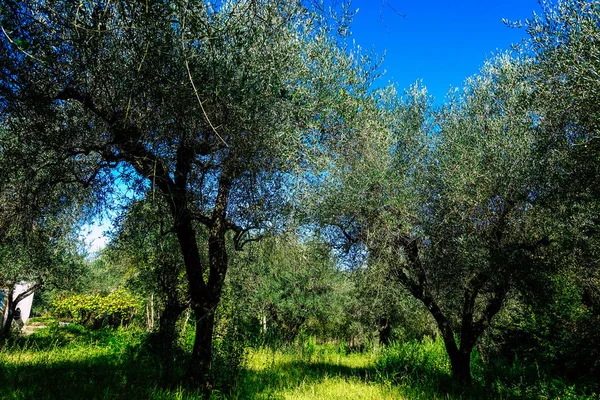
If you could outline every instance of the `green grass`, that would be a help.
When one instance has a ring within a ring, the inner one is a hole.
[[[213,399],[479,399],[483,398],[580,399],[597,397],[581,395],[581,391],[560,381],[540,375],[538,381],[532,383],[512,377],[512,381],[496,381],[484,384],[483,368],[474,355],[475,386],[467,392],[454,386],[450,379],[448,361],[441,341],[431,341],[398,343],[382,351],[346,354],[345,349],[332,345],[318,345],[310,339],[301,344],[284,350],[257,349],[249,351],[238,381],[230,393],[214,392]],[[160,365],[141,348],[148,335],[135,329],[104,330],[92,332],[76,325],[61,327],[55,324],[48,328],[3,344],[0,354],[0,399],[197,399],[199,394],[181,387],[167,389],[159,387]],[[179,368],[173,373],[181,377],[186,360],[180,359]]]
[[[360,354],[342,355],[322,345],[315,353],[308,357],[300,351],[270,351],[265,349],[254,351],[249,355],[245,371],[243,372],[237,392],[233,397],[241,398],[270,399],[375,399],[403,398],[402,393],[396,388],[381,382],[376,382],[371,375],[374,358],[374,354]]]

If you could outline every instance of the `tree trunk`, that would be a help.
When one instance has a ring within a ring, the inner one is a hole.
[[[380,329],[379,330],[379,342],[381,346],[388,346],[390,342],[391,332],[391,325],[389,321],[386,317],[382,317],[379,322]]]
[[[215,317],[214,307],[199,307],[194,310],[196,318],[195,340],[190,361],[186,375],[188,384],[196,388],[200,388],[205,395],[209,395],[212,389],[211,369],[212,355],[212,346]]]
[[[226,172],[223,172],[219,180],[219,188],[208,233],[208,245],[209,267],[208,281],[204,286],[202,293],[192,291],[192,307],[196,316],[196,335],[189,367],[187,375],[188,381],[193,387],[198,387],[208,396],[213,388],[210,374],[212,358],[212,344],[216,309],[219,303],[228,266],[228,259],[225,235],[227,231],[226,220],[226,214],[231,181]]]
[[[212,355],[212,335],[214,324],[214,308],[206,305],[209,301],[217,305],[220,298],[220,290],[215,298],[211,296],[212,290],[210,282],[207,286],[203,276],[204,269],[201,260],[196,239],[196,234],[189,219],[182,219],[177,227],[177,234],[184,258],[190,293],[191,307],[196,317],[196,334],[192,353],[186,374],[186,381],[191,387],[201,389],[205,394],[209,394],[212,387],[209,374]]]
[[[228,257],[225,236],[228,229],[226,219],[228,199],[232,183],[226,167],[220,175],[215,204],[208,228],[208,245],[209,267],[208,281],[205,283],[203,276],[194,271],[195,275],[191,276],[188,268],[188,277],[190,283],[192,306],[196,316],[196,336],[187,375],[188,382],[193,386],[201,388],[205,395],[209,395],[212,389],[210,372],[212,359],[212,343],[216,309],[219,303],[228,266]],[[196,244],[194,235],[194,244]]]
[[[175,340],[177,336],[176,329],[176,323],[178,319],[181,314],[185,309],[185,307],[177,303],[167,302],[164,310],[161,314],[159,321],[159,329],[158,333],[159,337],[166,339],[170,339],[171,343]]]
[[[10,336],[11,332],[12,325],[15,306],[12,298],[13,296],[13,290],[12,288],[8,290],[7,299],[7,313],[5,325],[3,327],[2,331],[2,335],[6,338]]]
[[[13,299],[14,290],[14,286],[9,288],[7,295],[7,309],[6,307],[7,312],[5,325],[3,326],[2,333],[2,337],[8,338],[11,334],[12,325],[14,320],[14,314],[16,310],[18,303],[21,299],[19,295],[17,299]]]
[[[449,353],[451,364],[451,368],[453,380],[458,383],[465,386],[470,386],[472,382],[470,366],[470,359],[472,348],[464,349],[461,348],[459,351],[451,354]]]

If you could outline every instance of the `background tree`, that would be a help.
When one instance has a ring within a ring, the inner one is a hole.
[[[350,305],[348,311],[355,326],[354,334],[361,345],[368,344],[373,334],[377,337],[379,345],[386,346],[395,341],[421,340],[426,336],[435,337],[437,330],[436,323],[418,301],[400,285],[390,284],[388,265],[384,262],[379,262],[372,258],[368,261],[368,265],[357,268],[352,272],[352,280],[355,286],[356,294],[354,303]]]
[[[0,286],[8,289],[7,317],[3,332],[7,336],[10,332],[14,313],[20,301],[36,291],[38,295],[44,290],[60,289],[78,284],[85,266],[79,239],[76,234],[76,228],[82,220],[82,209],[94,203],[86,190],[72,191],[73,185],[83,178],[80,172],[68,164],[64,165],[56,162],[52,151],[29,154],[25,143],[18,137],[11,136],[5,129],[0,130]],[[30,284],[28,289],[13,299],[14,286],[22,281]]]
[[[300,333],[317,336],[324,339],[335,339],[344,338],[345,334],[344,330],[349,318],[346,314],[346,305],[351,299],[352,284],[348,275],[337,269],[336,262],[327,244],[308,238],[303,240],[292,234],[268,237],[259,243],[253,243],[233,259],[231,276],[228,280],[228,288],[232,291],[229,300],[235,304],[243,304],[243,314],[247,332],[253,332],[259,336],[260,342],[273,345],[292,343]]]
[[[598,82],[595,78],[600,54],[599,39],[600,4],[596,1],[563,0],[556,2],[542,2],[542,13],[526,21],[525,26],[529,35],[522,45],[523,52],[536,61],[523,68],[523,79],[534,84],[533,96],[537,145],[548,157],[539,160],[546,182],[543,190],[538,192],[536,202],[546,208],[546,216],[540,223],[551,225],[556,248],[546,256],[556,271],[551,278],[523,299],[527,312],[513,315],[509,327],[503,325],[503,351],[524,352],[532,359],[544,359],[546,364],[565,374],[578,377],[593,376],[600,363],[597,349],[598,336],[590,326],[599,322],[598,249],[598,169],[600,157],[598,142]],[[581,351],[574,351],[575,342]]]
[[[538,278],[540,259],[535,250],[551,243],[549,226],[540,225],[535,200],[540,190],[539,182],[544,170],[537,165],[545,154],[537,149],[528,83],[522,79],[521,64],[528,62],[504,56],[486,64],[481,73],[467,80],[463,94],[455,96],[447,107],[433,114],[425,91],[417,86],[412,88],[403,103],[388,102],[388,110],[375,134],[367,131],[358,152],[344,159],[350,164],[337,167],[342,173],[331,180],[338,189],[329,199],[335,206],[324,206],[325,210],[342,210],[343,221],[353,222],[343,227],[346,238],[364,243],[372,260],[389,265],[388,274],[422,303],[435,319],[450,359],[454,378],[463,383],[470,384],[470,360],[473,347],[499,311],[509,291]],[[335,202],[344,199],[341,207]]]
[[[33,293],[40,294],[43,290],[64,289],[76,283],[85,269],[85,260],[73,244],[78,242],[72,237],[52,237],[46,232],[34,227],[32,232],[20,234],[18,238],[12,237],[5,237],[0,247],[0,285],[7,289],[7,307],[6,321],[1,334],[6,337],[10,335],[15,311],[19,306],[20,302]],[[29,283],[28,289],[13,298],[14,288],[17,283]]]
[[[113,238],[103,254],[108,264],[122,271],[127,271],[124,284],[135,292],[144,296],[147,302],[148,313],[154,313],[155,309],[159,311],[158,331],[150,344],[156,349],[163,368],[165,382],[170,382],[174,350],[178,335],[176,324],[183,311],[189,307],[188,283],[186,279],[184,262],[178,247],[177,239],[171,229],[173,222],[166,205],[160,203],[160,198],[152,199],[151,194],[140,200],[135,201],[130,205],[127,212],[118,223]],[[154,320],[154,315],[150,315],[150,319]],[[151,331],[155,328],[150,326]]]
[[[188,371],[189,382],[210,391],[209,375],[215,310],[218,304],[228,265],[226,231],[234,230],[239,245],[250,231],[272,227],[291,191],[278,189],[293,183],[293,174],[306,158],[337,139],[358,109],[355,99],[365,94],[373,76],[367,60],[359,54],[349,55],[342,39],[332,33],[345,31],[350,13],[346,7],[337,21],[324,12],[325,6],[284,1],[269,0],[247,2],[225,1],[80,3],[64,2],[5,2],[0,12],[4,35],[0,43],[3,67],[0,78],[1,109],[10,135],[20,135],[37,144],[31,148],[52,147],[88,172],[90,184],[115,178],[106,171],[118,166],[123,179],[133,188],[151,188],[168,204],[189,282],[191,306],[196,316],[196,340]],[[203,263],[195,221],[207,227],[208,263]]]

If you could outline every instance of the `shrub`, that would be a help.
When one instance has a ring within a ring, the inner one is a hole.
[[[71,318],[76,322],[80,323],[88,327],[92,327],[98,329],[104,326],[109,326],[113,327],[129,325],[135,315],[141,307],[141,301],[131,294],[123,290],[118,290],[106,296],[82,294],[71,295],[55,300],[52,304],[57,317],[64,317]]]

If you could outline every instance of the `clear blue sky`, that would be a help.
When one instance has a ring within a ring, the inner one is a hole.
[[[352,38],[364,49],[374,48],[378,54],[386,53],[383,68],[387,71],[382,80],[395,82],[400,89],[406,88],[416,80],[421,79],[432,95],[436,97],[436,103],[441,102],[450,88],[460,86],[465,78],[477,72],[485,60],[502,50],[509,50],[511,44],[520,42],[526,35],[525,29],[508,28],[502,21],[502,17],[511,20],[524,20],[532,16],[533,11],[540,12],[538,0],[469,0],[465,1],[431,0],[410,1],[396,0],[353,0],[352,7],[359,10],[352,26]]]

